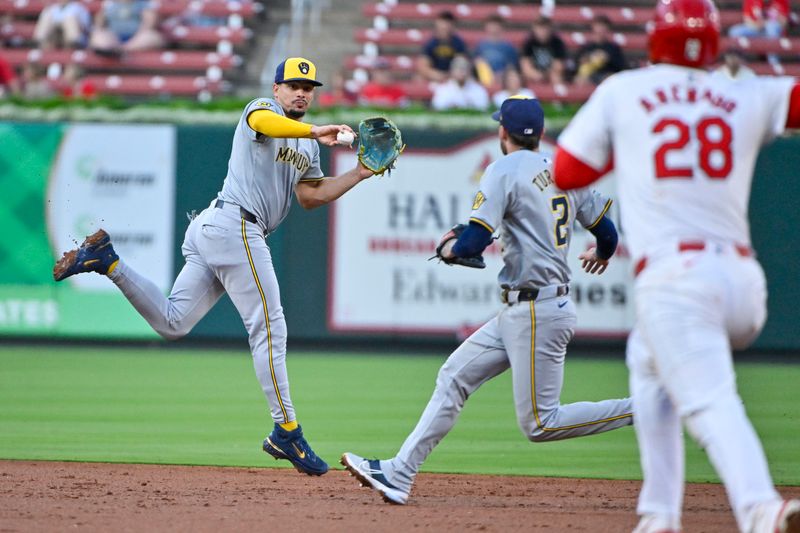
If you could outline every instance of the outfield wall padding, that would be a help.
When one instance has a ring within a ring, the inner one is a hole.
[[[155,338],[138,317],[112,296],[107,303],[88,287],[85,296],[59,288],[51,279],[49,270],[60,242],[52,233],[53,208],[47,205],[52,198],[56,161],[65,156],[55,144],[71,130],[72,124],[2,124],[7,150],[0,152],[0,180],[7,208],[0,211],[7,232],[0,253],[0,337],[64,337],[130,339]],[[796,265],[800,264],[800,250],[795,232],[800,223],[797,201],[800,197],[800,182],[795,178],[800,166],[800,137],[780,138],[763,149],[757,163],[750,210],[753,243],[767,276],[769,287],[769,320],[755,347],[763,349],[800,350],[800,330],[795,323],[800,291]],[[331,329],[330,302],[330,208],[326,206],[308,211],[295,204],[280,228],[268,237],[289,329],[289,342],[368,341],[378,345],[398,339],[413,339],[436,346],[451,343],[461,330],[409,333],[401,328],[345,331]],[[172,254],[166,257],[176,275],[183,263],[180,247],[189,219],[186,214],[206,208],[220,188],[227,169],[233,126],[179,126],[164,126],[174,132],[174,161],[147,161],[156,174],[165,165],[174,165],[174,209],[163,222],[153,222],[152,227],[162,227],[172,240]],[[492,135],[492,131],[460,131],[451,133],[406,129],[403,136],[410,150],[447,157],[449,151]],[[246,338],[245,330],[229,299],[225,297],[193,330],[189,338],[229,340]],[[598,305],[630,305],[629,287],[581,287],[580,298],[602,300]],[[333,162],[331,149],[321,148],[323,171],[356,161],[352,153],[338,151]],[[142,217],[164,216],[147,210],[158,202],[158,195],[150,199],[126,188]],[[114,319],[76,317],[76,302],[92,302]],[[128,236],[146,254],[148,245],[162,246],[157,230]],[[131,185],[173,179],[168,171],[163,178],[135,171],[127,178]],[[475,193],[479,171],[464,188],[466,194]],[[87,221],[76,216],[72,231],[78,232]],[[400,169],[393,177],[377,178],[381,180],[403,179]],[[619,332],[609,337],[623,342]],[[382,272],[369,272],[375,276],[390,275]],[[136,151],[136,145],[121,148]],[[436,181],[436,174],[424,178]],[[620,330],[617,323],[609,331]],[[119,194],[100,190],[100,194]]]

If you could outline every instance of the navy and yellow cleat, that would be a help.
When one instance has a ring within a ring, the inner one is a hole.
[[[352,453],[346,452],[341,457],[341,464],[360,482],[362,486],[374,489],[382,496],[383,500],[387,503],[398,505],[406,505],[410,493],[392,484],[387,478],[381,468],[379,460],[371,460],[364,458]]]
[[[289,431],[282,428],[276,423],[272,432],[263,442],[262,449],[276,459],[284,459],[290,461],[298,472],[314,476],[324,475],[328,470],[328,466],[325,461],[318,457],[313,451],[303,436],[302,429],[299,425],[295,430]]]
[[[87,236],[82,244],[78,248],[64,253],[62,257],[55,265],[53,269],[53,276],[56,281],[60,281],[78,273],[95,272],[105,275],[113,271],[119,259],[113,248],[108,233],[101,229],[91,235]]]

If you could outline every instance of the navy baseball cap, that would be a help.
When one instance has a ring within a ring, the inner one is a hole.
[[[541,136],[544,128],[544,112],[537,98],[536,99],[521,95],[515,95],[504,100],[499,110],[492,114],[492,118],[497,121],[510,133],[526,136]]]
[[[315,86],[322,86],[323,84],[316,80],[316,68],[313,62],[307,59],[300,57],[293,57],[285,60],[278,65],[275,76],[275,83],[283,83],[293,81],[304,81],[310,83]]]

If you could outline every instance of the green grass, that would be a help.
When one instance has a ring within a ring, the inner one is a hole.
[[[256,466],[278,465],[260,450],[260,443],[272,424],[252,368],[252,360],[247,352],[126,348],[3,347],[0,351],[0,458]],[[436,373],[445,356],[380,356],[291,352],[288,362],[294,402],[308,439],[316,451],[333,464],[344,450],[379,457],[393,455],[416,421],[432,392]],[[618,478],[640,478],[634,430],[626,428],[601,435],[550,443],[529,443],[516,427],[509,372],[484,385],[468,402],[454,430],[440,444],[423,467],[425,471]],[[800,409],[800,366],[746,363],[737,365],[740,389],[752,420],[762,438],[776,483],[800,485]],[[622,362],[568,358],[562,402],[625,396],[627,389],[627,372]],[[707,460],[695,444],[688,443],[687,479],[695,481],[717,480]]]

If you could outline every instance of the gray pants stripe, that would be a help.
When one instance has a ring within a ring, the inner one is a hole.
[[[272,338],[267,301],[253,261],[246,233],[246,221],[242,217],[241,224],[242,237],[246,251],[248,260],[263,306],[267,332],[267,342],[269,350],[269,362],[270,374],[282,415],[284,419],[284,423],[290,422],[282,399],[275,375],[273,360]]]

